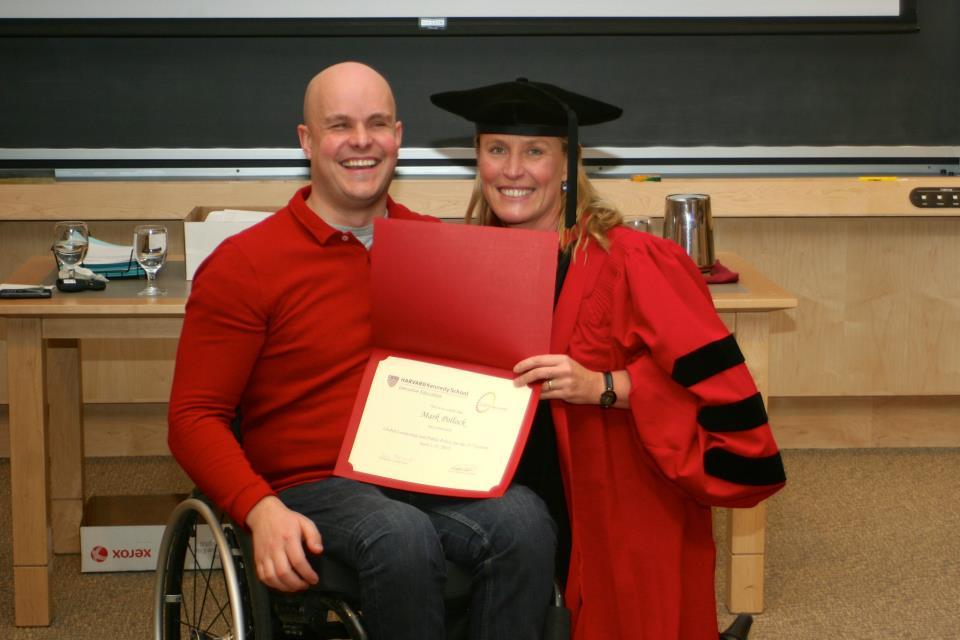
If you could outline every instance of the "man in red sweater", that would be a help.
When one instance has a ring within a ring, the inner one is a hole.
[[[287,591],[302,590],[319,580],[307,556],[325,552],[359,571],[365,621],[372,638],[439,640],[444,637],[443,600],[446,555],[475,575],[470,621],[478,638],[538,639],[552,590],[555,529],[540,498],[519,484],[496,500],[461,500],[392,490],[331,476],[370,348],[370,255],[374,217],[430,220],[392,201],[386,194],[396,165],[402,133],[391,89],[383,77],[366,65],[350,62],[328,67],[308,84],[304,104],[304,124],[297,127],[302,149],[311,163],[311,184],[296,193],[287,206],[263,222],[224,241],[196,272],[180,340],[169,410],[169,446],[175,457],[202,491],[252,532],[257,575],[270,587]],[[242,418],[242,446],[229,427],[238,409]]]

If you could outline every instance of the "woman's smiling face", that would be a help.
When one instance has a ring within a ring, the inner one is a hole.
[[[495,215],[505,226],[544,230],[556,230],[561,212],[561,184],[566,178],[566,158],[561,139],[556,137],[537,137],[501,134],[481,134],[478,141],[477,168],[483,194]]]

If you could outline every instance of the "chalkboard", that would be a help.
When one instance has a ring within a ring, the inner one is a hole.
[[[584,143],[591,146],[634,147],[665,146],[917,145],[922,146],[960,145],[960,4],[954,0],[924,0],[918,8],[920,30],[913,33],[694,35],[389,36],[315,37],[7,37],[0,39],[0,148],[295,148],[304,86],[314,73],[328,64],[347,59],[365,61],[380,70],[393,84],[405,126],[404,147],[468,146],[471,131],[465,123],[433,107],[427,98],[433,92],[474,86],[522,76],[566,86],[624,107],[625,115],[616,122],[583,130]]]

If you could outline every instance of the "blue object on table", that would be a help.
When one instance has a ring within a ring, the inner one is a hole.
[[[132,259],[125,263],[99,264],[94,265],[83,263],[81,266],[89,269],[95,273],[104,276],[109,280],[118,279],[127,279],[144,278],[146,274],[136,261]]]

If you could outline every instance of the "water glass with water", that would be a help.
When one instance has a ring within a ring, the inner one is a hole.
[[[86,223],[79,221],[65,221],[56,223],[53,250],[61,269],[68,269],[67,278],[75,278],[75,268],[81,263],[85,256],[89,245],[89,235]]]
[[[157,274],[164,264],[167,253],[167,230],[163,225],[137,225],[134,235],[134,257],[146,273],[148,282],[147,287],[137,294],[141,296],[161,296],[166,295],[166,291],[158,287],[156,282]]]

